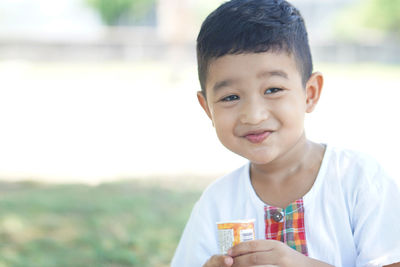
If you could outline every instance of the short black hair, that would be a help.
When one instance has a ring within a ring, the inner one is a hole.
[[[305,85],[312,73],[312,60],[305,23],[299,11],[292,5],[284,0],[232,0],[221,5],[206,18],[201,27],[197,40],[197,51],[198,73],[202,92],[206,97],[205,86],[207,77],[208,67],[211,60],[230,54],[255,53],[268,52],[279,52],[284,51],[289,54],[293,54],[298,68],[301,74],[303,86]]]

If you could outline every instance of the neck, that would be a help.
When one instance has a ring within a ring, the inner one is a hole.
[[[296,144],[288,151],[282,156],[267,164],[256,164],[252,163],[250,171],[252,179],[261,179],[269,183],[276,183],[280,184],[286,181],[292,177],[301,170],[302,170],[309,157],[310,153],[316,145],[310,141],[305,138],[304,132],[303,134]]]

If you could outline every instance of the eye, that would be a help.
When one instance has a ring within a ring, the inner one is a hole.
[[[239,96],[235,95],[231,95],[227,96],[221,99],[220,101],[223,102],[228,102],[232,101],[239,100]]]
[[[265,92],[264,94],[272,94],[282,91],[282,89],[280,88],[268,88]]]

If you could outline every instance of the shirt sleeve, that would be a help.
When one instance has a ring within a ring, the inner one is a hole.
[[[186,225],[171,263],[171,267],[203,266],[208,259],[217,252],[217,242],[215,233],[216,229],[212,229],[212,226],[216,224],[211,221],[210,211],[207,212],[206,206],[200,201],[195,204],[190,217]]]
[[[357,267],[366,266],[371,267],[389,265],[400,261],[400,194],[399,185],[394,181],[388,177],[380,166],[373,176],[372,174],[370,179],[366,179],[366,182],[361,182],[360,189],[357,193],[353,221],[353,229],[354,239],[358,254],[356,262]]]

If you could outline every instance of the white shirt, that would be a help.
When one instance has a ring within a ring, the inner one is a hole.
[[[309,257],[328,263],[337,267],[366,266],[380,266],[400,262],[400,191],[398,185],[390,179],[375,160],[365,155],[352,151],[333,148],[328,145],[317,177],[310,191],[303,196],[304,208],[304,218],[307,246]],[[216,222],[247,219],[256,219],[255,225],[256,239],[265,239],[265,230],[264,209],[266,205],[256,194],[249,179],[249,163],[244,166],[214,182],[205,190],[193,209],[171,263],[171,267],[189,267],[202,266],[211,256],[219,253],[218,246]]]

